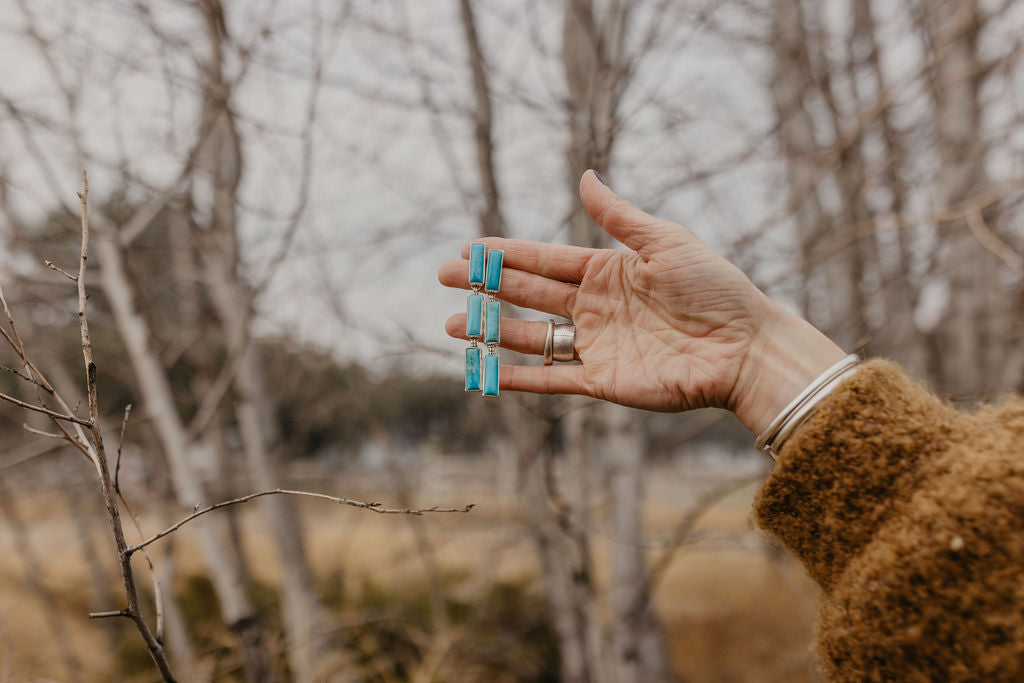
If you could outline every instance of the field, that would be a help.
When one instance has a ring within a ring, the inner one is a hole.
[[[314,501],[302,501],[309,551],[325,601],[336,608],[347,641],[366,654],[371,680],[401,680],[409,670],[378,665],[393,658],[432,659],[428,680],[482,680],[485,675],[465,665],[474,657],[467,641],[482,638],[482,629],[500,630],[512,619],[527,625],[545,623],[536,556],[524,531],[522,509],[512,494],[493,490],[486,477],[457,481],[441,476],[446,485],[424,482],[416,496],[426,502],[477,502],[471,514],[429,516],[425,518],[382,516]],[[678,548],[657,584],[655,599],[678,675],[685,681],[818,681],[809,651],[810,629],[816,607],[815,591],[801,568],[750,527],[750,503],[757,485],[749,485],[724,498],[701,517],[696,541]],[[39,491],[19,496],[16,508],[27,524],[34,553],[41,560],[44,584],[57,600],[57,617],[65,629],[86,681],[154,680],[135,634],[126,626],[86,619],[89,609],[117,609],[118,583],[102,516],[89,521],[95,549],[102,554],[114,605],[94,605],[96,589],[84,558],[81,531],[63,497],[55,491]],[[26,585],[24,565],[8,524],[0,529],[0,681],[65,680],[53,633],[37,594]],[[236,678],[226,644],[227,632],[217,623],[193,537],[187,527],[153,552],[158,568],[167,560],[161,554],[173,546],[176,592],[197,644],[198,663],[184,680]],[[266,587],[265,604],[272,608],[279,570],[259,510],[251,503],[236,508],[241,536],[257,585]],[[653,561],[664,553],[683,505],[672,499],[671,475],[651,477],[663,484],[652,488],[644,542]],[[453,606],[451,621],[440,632],[426,615],[431,575],[440,578],[434,585],[450,604],[486,611],[502,586],[513,597],[503,616],[466,628]],[[552,680],[550,644],[534,626],[519,644],[514,627],[500,646],[531,648],[541,680]],[[604,559],[620,544],[594,524],[599,582],[607,584]],[[141,517],[145,530],[159,529],[171,518],[166,510],[148,508]],[[367,496],[387,501],[387,490],[360,489]],[[150,585],[144,566],[136,563],[141,585]],[[318,490],[342,490],[343,480],[325,487],[321,479]],[[411,642],[419,655],[407,654]]]

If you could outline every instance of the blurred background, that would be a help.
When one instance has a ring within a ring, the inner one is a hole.
[[[436,270],[469,240],[488,235],[614,247],[580,209],[575,188],[584,169],[596,168],[616,191],[650,212],[684,224],[744,269],[758,285],[852,351],[894,358],[952,399],[971,403],[1023,388],[1024,158],[1024,4],[1008,0],[347,0],[92,0],[0,0],[0,283],[32,367],[6,345],[0,354],[0,392],[57,407],[33,382],[37,368],[80,416],[87,414],[75,284],[43,263],[78,272],[81,169],[89,171],[92,235],[87,286],[103,429],[111,459],[131,403],[118,471],[128,543],[160,531],[199,506],[279,486],[405,507],[477,505],[468,515],[388,516],[303,498],[269,496],[211,513],[150,546],[153,576],[139,553],[133,561],[144,614],[155,625],[154,577],[159,581],[164,643],[179,681],[819,681],[810,645],[818,595],[801,567],[750,522],[751,500],[770,465],[732,415],[712,410],[676,415],[645,414],[578,398],[505,395],[495,402],[462,392],[462,343],[444,336],[444,319],[464,308],[464,294],[437,285]],[[126,619],[89,620],[88,612],[120,609],[126,600],[96,470],[44,417],[4,402],[0,417],[0,681],[158,681],[139,633]]]

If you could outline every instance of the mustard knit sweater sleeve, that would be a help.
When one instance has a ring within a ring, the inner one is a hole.
[[[775,468],[759,494],[755,509],[760,525],[778,537],[800,560],[824,591],[817,636],[818,648],[831,681],[1024,681],[1024,400],[1017,398],[976,413],[961,412],[937,399],[890,362],[875,360],[864,365],[824,400],[815,413],[784,445]]]

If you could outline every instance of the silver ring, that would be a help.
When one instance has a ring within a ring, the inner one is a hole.
[[[552,352],[553,360],[559,362],[572,362],[574,359],[574,343],[576,328],[574,324],[568,323],[562,323],[553,325],[552,336]]]
[[[547,331],[544,344],[543,357],[545,366],[550,366],[553,362],[553,343],[555,324],[553,319],[549,319],[547,323]]]

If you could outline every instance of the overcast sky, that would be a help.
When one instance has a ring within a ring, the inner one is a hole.
[[[261,334],[292,335],[366,362],[392,362],[414,342],[440,350],[408,357],[410,367],[460,367],[462,344],[443,335],[443,319],[464,307],[464,295],[436,284],[436,268],[476,235],[473,129],[463,113],[471,102],[457,1],[354,2],[338,17],[340,3],[305,0],[229,2],[227,21],[234,43],[228,72],[241,73],[240,51],[252,45],[251,58],[234,98],[246,151],[242,205],[248,274],[255,282],[266,276],[295,203],[301,174],[302,126],[309,101],[313,55],[318,49],[325,66],[316,100],[311,193],[296,240],[261,302]],[[199,108],[194,55],[204,55],[204,37],[197,18],[181,3],[153,3],[149,20],[140,17],[129,0],[34,0],[26,3],[53,59],[54,75],[16,0],[0,0],[0,96],[39,118],[24,122],[0,110],[0,158],[12,179],[11,197],[24,217],[38,217],[61,201],[74,205],[79,173],[60,85],[81,90],[74,121],[85,148],[94,201],[118,191],[122,164],[145,181],[129,189],[138,199],[173,180],[194,137]],[[759,38],[766,34],[768,15],[711,0],[691,3],[638,3],[630,41],[633,50],[654,26],[662,40],[643,59],[624,100],[625,123],[609,180],[618,193],[687,226],[715,247],[722,247],[757,227],[778,208],[785,185],[768,133],[775,121],[766,86],[770,64]],[[482,41],[492,70],[501,189],[512,234],[522,238],[564,241],[569,182],[565,170],[564,82],[559,61],[561,14],[557,2],[504,0],[477,3]],[[762,279],[786,269],[788,227],[779,222],[742,266]],[[916,56],[907,25],[890,20],[886,69],[895,74]],[[683,182],[690,175],[724,166],[728,169],[699,184]],[[840,32],[847,20],[838,2],[825,17]],[[747,152],[743,164],[725,163]]]

